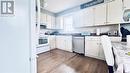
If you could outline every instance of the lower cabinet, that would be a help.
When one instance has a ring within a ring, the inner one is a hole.
[[[60,49],[65,50],[65,36],[58,36],[60,35],[56,36],[56,48]]]
[[[49,38],[49,45],[50,49],[55,49],[56,47],[56,42],[55,44],[56,39],[55,35],[50,35]]]
[[[71,52],[72,52],[72,36],[66,36],[65,39],[65,47],[66,49],[64,50]]]
[[[72,52],[72,36],[67,36],[69,35],[65,36],[64,35],[62,36],[63,35],[60,35],[56,36],[56,48],[63,50]]]
[[[98,36],[100,37],[96,36],[86,36],[85,39],[85,56],[91,57],[103,60],[105,60],[105,57],[103,49],[101,42],[101,39],[100,38],[102,37]],[[113,42],[120,42],[121,41],[121,37],[109,37],[112,43]]]
[[[91,57],[103,60],[105,60],[104,54],[100,40],[100,37],[85,37],[85,56]]]

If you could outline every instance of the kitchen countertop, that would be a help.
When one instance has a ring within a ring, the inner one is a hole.
[[[52,35],[61,36],[103,36],[101,35],[87,35],[75,34],[54,34]],[[112,37],[121,37],[119,36],[109,36]],[[47,35],[51,35],[53,34],[49,34]]]
[[[119,72],[121,72],[126,73],[130,73],[130,65],[129,67],[130,63],[130,55],[127,54],[130,52],[130,48],[128,47],[126,42],[113,42],[112,44],[114,53],[116,57],[115,60],[116,64],[121,67],[120,68],[119,70],[118,68]],[[123,71],[124,71],[125,72],[123,72]]]

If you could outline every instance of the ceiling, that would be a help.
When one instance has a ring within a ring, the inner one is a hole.
[[[45,9],[54,13],[57,13],[65,10],[79,5],[87,2],[92,1],[93,0],[46,0],[46,1],[48,5]]]

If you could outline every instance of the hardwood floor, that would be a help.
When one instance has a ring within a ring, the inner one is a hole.
[[[39,53],[38,62],[38,73],[107,73],[107,65],[104,61],[95,59],[93,58],[91,58],[83,56],[77,54],[64,51],[56,49],[52,50],[52,51],[40,54]]]

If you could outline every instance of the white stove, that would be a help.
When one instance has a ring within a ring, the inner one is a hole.
[[[37,50],[36,49],[37,52],[35,53],[39,54],[50,50],[49,41],[48,35],[40,34],[38,41]]]

